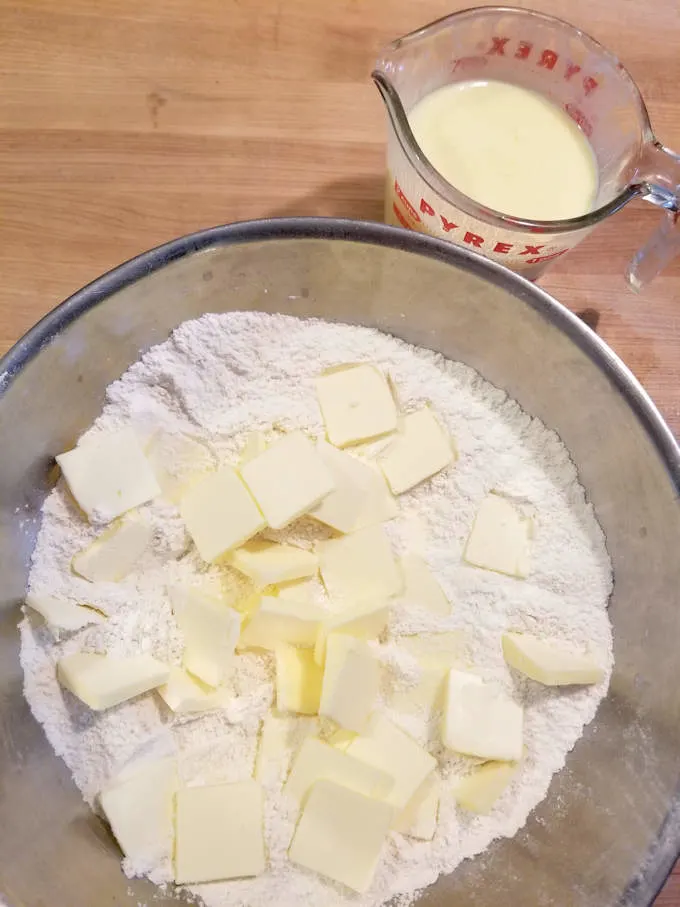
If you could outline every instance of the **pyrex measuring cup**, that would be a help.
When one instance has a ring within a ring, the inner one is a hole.
[[[387,147],[388,169],[385,214],[387,222],[434,235],[474,249],[533,280],[553,261],[567,252],[583,239],[593,227],[637,196],[667,210],[665,222],[633,259],[628,270],[629,283],[636,290],[651,279],[680,251],[680,157],[655,140],[646,108],[635,83],[616,57],[580,30],[560,20],[537,12],[505,7],[484,7],[458,12],[396,40],[384,50],[372,75],[387,107],[391,126]],[[597,161],[599,182],[594,210],[579,217],[550,221],[532,221],[488,208],[459,191],[431,166],[415,139],[408,122],[408,113],[423,96],[448,83],[490,79],[509,82],[541,93],[567,112],[591,143]]]

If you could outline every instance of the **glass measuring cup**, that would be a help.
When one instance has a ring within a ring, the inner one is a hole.
[[[641,197],[668,211],[660,228],[636,254],[626,272],[630,285],[637,290],[659,273],[680,249],[680,157],[656,140],[639,89],[618,59],[586,34],[563,21],[540,13],[509,7],[479,7],[452,14],[394,41],[383,52],[372,75],[387,108],[391,127],[388,138],[385,221],[430,234],[476,250],[533,280],[553,262],[574,247],[601,221],[635,198]],[[408,113],[420,99],[443,85],[462,81],[491,79],[508,82],[539,92],[567,112],[588,139],[596,157],[599,181],[594,209],[582,216],[552,221],[529,220],[491,209],[460,192],[433,168],[419,146],[409,126]]]

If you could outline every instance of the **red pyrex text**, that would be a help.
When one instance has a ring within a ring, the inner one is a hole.
[[[498,254],[511,254],[521,256],[532,256],[525,259],[526,264],[537,264],[558,257],[569,250],[565,248],[547,251],[541,254],[545,248],[545,244],[510,243],[497,241],[493,246],[487,244],[486,251]],[[393,188],[396,196],[404,209],[404,213],[395,201],[393,205],[393,213],[401,225],[409,229],[418,229],[418,224],[427,225],[395,179]],[[448,219],[442,214],[437,215],[436,210],[421,196],[419,204],[420,213],[432,218],[439,218],[443,232],[448,234],[461,229],[458,224]],[[482,249],[486,241],[482,235],[466,230],[461,236],[457,235],[455,239],[478,249]],[[409,223],[408,217],[414,223]]]

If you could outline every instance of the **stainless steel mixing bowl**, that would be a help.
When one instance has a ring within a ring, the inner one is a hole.
[[[367,324],[468,363],[559,432],[572,454],[605,532],[616,575],[610,615],[614,626],[616,665],[609,695],[524,829],[513,840],[501,841],[426,892],[422,904],[474,907],[572,907],[650,904],[676,856],[680,839],[680,672],[677,659],[680,636],[680,450],[640,385],[598,337],[542,290],[466,250],[416,234],[372,224],[314,218],[236,224],[180,239],[131,261],[88,286],[51,313],[14,347],[0,366],[0,566],[0,889],[11,907],[91,907],[137,904],[158,893],[148,883],[124,879],[116,846],[103,824],[85,808],[65,766],[52,752],[23,698],[16,625],[43,498],[55,480],[53,455],[69,447],[100,411],[106,386],[179,323],[208,311],[255,309]]]

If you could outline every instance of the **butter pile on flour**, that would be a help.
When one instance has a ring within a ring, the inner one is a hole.
[[[269,907],[274,904],[379,905],[398,894],[405,905],[440,876],[522,826],[605,696],[612,665],[612,638],[606,609],[612,573],[603,537],[567,452],[556,435],[468,367],[367,328],[257,313],[229,313],[186,322],[109,388],[104,412],[74,448],[57,456],[63,477],[45,503],[21,629],[26,698],[89,805],[109,824],[121,848],[125,873],[190,887],[209,907]]]

